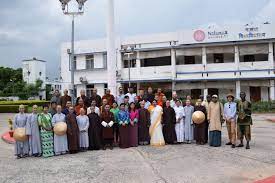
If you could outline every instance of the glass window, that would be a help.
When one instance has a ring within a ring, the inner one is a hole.
[[[94,69],[94,56],[92,55],[86,55],[86,69]]]

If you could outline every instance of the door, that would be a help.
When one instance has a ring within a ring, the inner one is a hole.
[[[219,90],[216,88],[209,88],[208,91],[208,95],[213,96],[211,95],[215,95],[214,94],[219,96]]]
[[[192,99],[199,99],[199,98],[201,94],[201,89],[191,89],[191,95]]]
[[[252,102],[256,102],[261,100],[261,87],[250,87],[250,101]]]

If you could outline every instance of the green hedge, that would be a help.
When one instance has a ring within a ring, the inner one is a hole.
[[[0,105],[0,113],[18,113],[19,111],[19,106],[21,105]],[[26,104],[25,108],[25,112],[27,113],[31,113],[32,111],[32,106],[27,106]],[[40,105],[38,108],[38,112],[42,112],[42,108]]]
[[[41,100],[20,100],[18,101],[0,101],[0,105],[19,105],[23,104],[24,105],[31,106],[36,105],[41,106],[45,104],[49,104],[49,101]]]
[[[45,104],[49,104],[49,101],[37,100],[21,100],[17,101],[0,101],[0,113],[17,113],[20,105],[22,104],[25,105],[25,112],[29,112],[28,113],[32,111],[32,106],[34,105],[38,105],[38,111],[40,112],[42,111],[42,107]]]

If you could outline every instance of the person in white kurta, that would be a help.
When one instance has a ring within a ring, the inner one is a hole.
[[[65,134],[61,136],[54,134],[54,149],[55,155],[57,155],[66,154],[68,150],[67,134],[65,132]],[[58,122],[63,122],[67,123],[66,122],[65,116],[66,117],[63,113],[61,113],[62,110],[61,105],[58,105],[56,109],[57,109],[57,113],[53,116],[52,120],[52,124],[53,128]]]
[[[79,134],[79,145],[82,150],[87,150],[89,146],[88,127],[89,129],[89,119],[87,115],[85,115],[86,110],[82,108],[81,110],[80,108],[80,115],[76,117],[80,133]]]
[[[191,101],[189,99],[187,100],[186,101],[186,106],[184,108],[184,112],[185,116],[184,121],[184,139],[187,143],[191,143],[193,139],[193,133],[194,129],[193,126],[192,115],[194,111],[194,107],[191,105]]]
[[[182,105],[180,100],[177,100],[175,104],[174,111],[175,109],[176,117],[176,123],[175,127],[177,138],[177,142],[180,143],[184,142],[184,119],[185,115],[183,106]]]
[[[99,115],[100,117],[100,111],[99,107],[96,106],[96,101],[94,100],[90,103],[92,104],[90,105],[95,107],[95,113]],[[88,107],[87,110],[87,115],[91,113],[91,107]]]
[[[150,143],[150,145],[155,146],[164,146],[165,144],[164,138],[162,130],[162,126],[161,122],[163,110],[162,107],[157,105],[157,101],[155,100],[154,100],[148,110],[149,110],[150,114],[151,124],[149,129],[149,133],[151,138]]]

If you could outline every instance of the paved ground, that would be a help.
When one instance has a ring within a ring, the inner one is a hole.
[[[13,155],[13,145],[7,144],[0,140],[0,182],[93,182],[108,183],[112,182],[123,183],[121,182],[133,183],[131,182],[158,183],[168,182],[175,183],[177,182],[182,183],[209,183],[236,183],[251,182],[268,177],[275,174],[275,123],[268,122],[264,120],[268,115],[254,115],[253,138],[251,145],[251,150],[239,149],[232,149],[225,145],[227,135],[223,132],[223,146],[219,148],[210,148],[209,146],[185,145],[166,146],[161,148],[153,148],[149,146],[144,147],[132,148],[125,150],[121,150],[117,148],[112,151],[95,151],[49,158],[31,158],[16,160]],[[7,120],[10,114],[0,114],[0,133],[3,133],[7,128]]]

